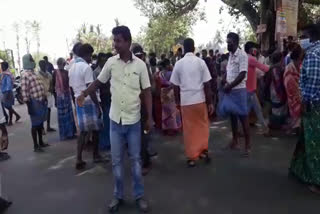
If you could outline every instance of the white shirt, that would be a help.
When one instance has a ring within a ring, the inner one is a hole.
[[[227,81],[229,84],[233,82],[238,76],[242,71],[246,71],[246,75],[242,82],[238,85],[233,88],[234,89],[239,89],[246,88],[247,75],[248,69],[248,57],[244,50],[241,50],[239,47],[233,55],[230,51],[230,54],[227,66]]]
[[[119,124],[126,125],[131,125],[137,123],[141,118],[141,101],[140,99],[141,89],[146,89],[151,87],[147,68],[146,64],[136,56],[132,55],[132,59],[127,62],[127,63],[120,59],[120,55],[116,55],[108,60],[102,70],[98,78],[99,82],[105,83],[110,79],[111,87],[111,107],[109,115],[111,120]]]
[[[69,79],[69,84],[72,88],[75,94],[75,96],[76,98],[82,94],[80,93],[86,89],[87,89],[87,84],[89,84],[93,82],[93,72],[89,64],[84,61],[83,60],[79,62],[79,59],[78,62],[75,62],[70,69],[69,73],[68,71]]]
[[[173,71],[170,81],[175,85],[180,87],[181,105],[184,106],[202,103],[206,101],[205,97],[204,88],[204,83],[211,80],[211,76],[207,66],[205,62],[201,59],[197,57],[192,53],[187,53],[183,58],[176,62]]]

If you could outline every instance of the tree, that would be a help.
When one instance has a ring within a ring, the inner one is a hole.
[[[17,59],[19,71],[21,70],[21,66],[20,51],[20,24],[16,22],[14,24],[13,22],[13,26],[16,36],[16,41],[17,55]]]
[[[269,47],[273,45],[275,32],[276,16],[276,12],[274,9],[276,5],[274,0],[222,0],[228,7],[229,13],[237,17],[244,16],[249,22],[251,27],[254,32],[257,30],[257,27],[260,23],[267,24],[268,27],[267,32],[262,35],[262,41],[264,41],[264,46]],[[308,23],[312,22],[317,17],[319,17],[319,10],[313,8],[320,5],[320,0],[299,0],[299,21],[298,26],[301,27]]]
[[[30,21],[25,21],[24,23],[25,33],[24,37],[26,48],[27,53],[29,54],[30,53],[31,39],[31,35],[30,37],[32,26],[31,28],[32,24]]]
[[[112,42],[111,38],[102,33],[101,25],[95,25],[97,26],[84,24],[78,29],[78,33],[74,42],[79,41],[83,43],[88,43],[92,45],[96,53],[105,52],[111,52],[112,50]]]
[[[31,22],[30,25],[32,33],[33,38],[36,42],[37,46],[37,53],[39,56],[40,48],[40,35],[41,27],[40,23],[35,20]]]
[[[168,17],[162,16],[164,17],[159,17],[150,19],[148,25],[144,30],[143,45],[148,51],[152,51],[159,54],[169,52],[175,44],[182,39],[186,38],[191,29],[190,19],[185,16],[175,19]]]
[[[152,51],[159,53],[168,52],[179,41],[186,37],[187,37],[196,21],[200,19],[205,19],[204,14],[199,5],[198,0],[135,0],[135,6],[141,10],[142,14],[149,18],[149,22],[147,26],[142,31],[143,44],[147,50]]]

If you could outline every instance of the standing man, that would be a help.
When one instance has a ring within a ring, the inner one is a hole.
[[[265,73],[269,71],[269,66],[263,64],[258,61],[256,57],[257,49],[256,50],[257,45],[253,42],[250,41],[245,44],[245,50],[248,55],[248,72],[246,86],[248,94],[247,93],[248,99],[248,113],[250,113],[252,109],[253,109],[259,121],[263,127],[264,128],[263,133],[266,136],[270,136],[268,124],[264,118],[260,102],[258,98],[256,90],[257,90],[257,69],[259,69]]]
[[[144,132],[148,133],[152,126],[152,101],[151,88],[147,68],[145,63],[130,52],[130,48],[132,41],[131,33],[128,27],[124,26],[119,26],[113,29],[112,33],[114,37],[114,42],[115,48],[118,54],[108,60],[98,78],[88,89],[84,90],[77,100],[80,106],[83,104],[84,100],[90,93],[94,93],[101,84],[104,84],[110,80],[112,97],[110,113],[110,131],[111,149],[113,172],[115,179],[114,198],[109,207],[111,212],[117,211],[122,203],[124,195],[124,184],[123,161],[126,147],[124,143],[128,143],[128,151],[132,164],[134,196],[139,209],[144,212],[148,212],[148,203],[143,199],[144,193],[144,188],[141,170],[141,160],[140,156],[141,146],[141,104],[140,95],[142,91],[142,100],[147,112],[147,118],[144,129]]]
[[[34,146],[34,152],[43,152],[42,148],[48,146],[48,144],[45,144],[42,137],[43,133],[43,124],[47,117],[47,101],[45,92],[45,88],[39,76],[35,72],[34,70],[36,66],[31,54],[26,54],[28,55],[23,56],[23,66],[24,72],[23,72],[21,85],[22,91],[22,96],[24,101],[27,105],[28,109],[28,112],[30,116],[32,127],[31,132],[33,140]]]
[[[310,190],[316,193],[320,194],[320,119],[320,24],[313,24],[305,28],[303,32],[305,39],[300,42],[305,47],[306,53],[301,72],[300,79],[300,85],[302,97],[302,111],[303,117],[302,117],[304,132],[303,140],[297,145],[297,149],[293,158],[290,169],[291,173],[308,185]]]
[[[50,63],[47,56],[44,56],[43,59],[45,61],[46,65],[46,71],[50,73],[52,76],[54,69],[54,67],[52,63]]]
[[[97,98],[95,90],[89,94],[90,96],[86,98],[80,107],[76,102],[76,110],[80,134],[78,138],[77,155],[76,169],[80,170],[85,168],[86,162],[83,161],[82,157],[82,153],[84,148],[86,136],[87,136],[89,132],[92,132],[92,139],[94,147],[93,155],[93,159],[95,163],[101,162],[102,160],[99,154],[99,132],[102,126],[101,119],[101,112],[100,105]],[[93,72],[89,64],[90,64],[94,50],[91,45],[85,44],[80,47],[79,52],[79,58],[77,58],[71,69],[69,73],[69,85],[73,90],[76,98],[81,96],[82,91],[84,91],[93,81]]]
[[[239,35],[231,32],[227,36],[227,41],[229,54],[229,58],[227,66],[226,78],[227,79],[223,81],[224,87],[223,89],[229,99],[232,103],[232,105],[227,105],[227,114],[231,116],[231,122],[233,137],[232,143],[228,147],[232,149],[236,149],[239,145],[238,138],[238,120],[239,118],[243,127],[245,138],[246,145],[244,154],[247,158],[249,156],[251,149],[249,129],[247,101],[247,93],[246,84],[248,68],[248,57],[244,50],[239,47]]]
[[[209,119],[208,114],[212,115],[214,111],[212,100],[211,86],[210,83],[211,78],[210,73],[206,64],[203,60],[194,55],[195,48],[194,39],[189,38],[184,41],[185,56],[176,63],[171,77],[170,82],[174,84],[176,101],[177,105],[181,105],[181,109],[183,122],[183,133],[184,137],[185,151],[187,158],[187,163],[189,167],[195,167],[195,161],[200,158],[209,162],[210,159],[208,153],[209,127]],[[180,96],[182,100],[178,100]],[[180,95],[178,92],[180,88]]]
[[[55,103],[54,98],[53,92],[54,92],[52,79],[52,75],[46,70],[46,63],[44,60],[40,60],[39,63],[40,70],[39,71],[39,76],[44,86],[47,99],[48,103],[48,107],[47,126],[47,132],[55,132],[56,130],[52,128],[51,128],[50,124],[51,120],[51,108],[53,108]]]

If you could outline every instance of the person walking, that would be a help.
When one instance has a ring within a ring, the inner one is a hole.
[[[248,113],[250,113],[252,109],[253,109],[259,121],[263,127],[263,134],[266,136],[270,136],[270,131],[268,125],[268,124],[264,118],[261,105],[257,95],[257,69],[259,69],[265,73],[269,71],[269,66],[263,64],[258,61],[256,57],[257,50],[256,46],[258,45],[253,42],[247,42],[245,45],[245,51],[248,55],[248,72],[246,86],[248,94],[247,93],[248,99]]]
[[[220,99],[219,111],[221,115],[225,117],[230,115],[231,121],[232,132],[233,138],[231,144],[226,148],[233,149],[239,149],[239,143],[238,120],[240,120],[243,128],[245,139],[245,149],[244,156],[249,157],[251,150],[251,146],[249,128],[248,114],[247,95],[247,91],[246,84],[248,69],[248,55],[239,47],[239,43],[240,39],[238,34],[232,32],[227,35],[227,41],[229,54],[229,58],[226,70],[226,75],[222,81],[223,93],[224,93],[223,98]]]
[[[134,55],[130,50],[132,39],[131,33],[128,27],[124,26],[118,26],[112,30],[115,48],[118,54],[107,61],[97,80],[92,83],[88,88],[81,93],[77,100],[79,106],[83,105],[85,99],[90,93],[94,93],[101,84],[104,84],[110,80],[112,97],[110,113],[110,135],[113,172],[115,178],[114,197],[109,206],[109,210],[113,212],[117,211],[123,202],[124,196],[124,184],[123,161],[125,150],[125,143],[127,143],[129,156],[132,162],[133,186],[134,197],[138,208],[143,212],[147,212],[149,208],[147,201],[144,198],[144,188],[141,170],[141,159],[140,155],[141,149],[141,104],[140,95],[142,91],[141,97],[147,112],[147,118],[145,123],[144,132],[148,133],[152,126],[152,99],[150,82],[146,64]]]
[[[17,123],[20,119],[21,118],[19,114],[15,111],[13,107],[14,103],[13,85],[15,80],[12,74],[9,70],[9,64],[6,62],[2,62],[1,65],[2,74],[1,79],[1,89],[3,96],[2,103],[5,108],[9,110],[9,119],[8,124],[10,127],[13,123],[12,124],[13,115],[17,116],[16,117],[16,121]]]
[[[25,103],[27,104],[28,112],[30,116],[32,128],[31,133],[33,139],[34,147],[34,152],[43,152],[43,148],[49,146],[49,145],[43,142],[43,124],[47,119],[47,111],[48,113],[47,100],[45,90],[43,83],[39,76],[35,73],[35,69],[36,65],[31,54],[27,54],[23,56],[23,65],[24,71],[22,75],[22,80],[21,84],[22,92],[22,96]]]
[[[177,61],[171,76],[170,81],[174,86],[176,101],[176,105],[181,105],[181,109],[183,126],[183,132],[185,148],[185,152],[187,159],[187,164],[190,168],[195,166],[195,161],[199,159],[205,159],[208,163],[210,160],[208,151],[209,131],[209,115],[212,115],[214,111],[212,100],[211,85],[210,83],[211,77],[209,70],[204,60],[199,58],[194,55],[195,48],[194,39],[189,38],[184,41],[184,48],[185,54],[183,58]]]

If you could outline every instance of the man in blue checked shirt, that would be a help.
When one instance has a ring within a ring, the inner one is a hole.
[[[300,81],[300,85],[303,104],[302,108],[303,118],[303,132],[298,143],[290,168],[291,173],[298,178],[304,183],[308,185],[310,190],[316,193],[320,194],[320,24],[313,24],[306,27],[303,31],[303,38],[300,42],[301,46],[305,49],[306,53],[301,72]]]

